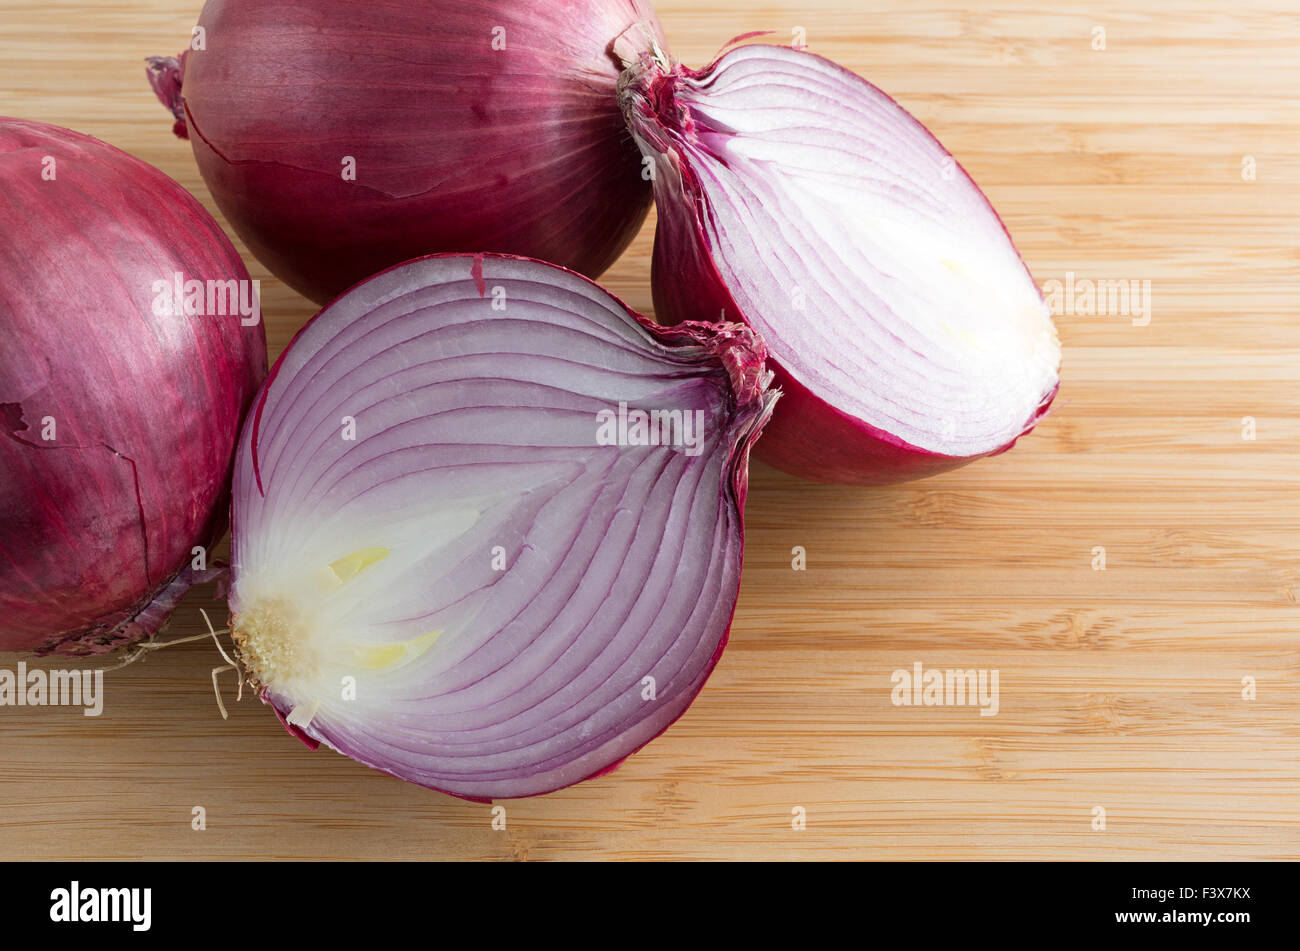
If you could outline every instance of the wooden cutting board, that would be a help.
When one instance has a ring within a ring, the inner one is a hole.
[[[663,25],[680,59],[701,66],[733,35],[767,28],[783,43],[801,26],[810,47],[873,80],[930,126],[988,192],[1038,280],[1150,280],[1151,318],[1062,314],[1063,383],[1054,414],[1012,452],[932,480],[877,491],[810,485],[756,464],[751,478],[745,579],[728,653],[687,716],[614,774],[543,798],[506,802],[506,829],[493,830],[491,809],[418,789],[290,739],[265,707],[246,698],[221,720],[207,676],[220,661],[210,644],[185,644],[110,675],[105,713],[95,720],[70,709],[0,708],[0,858],[1077,858],[1300,858],[1300,99],[1300,23],[1291,0],[1251,0],[1216,13],[1191,0],[978,3],[659,0]],[[143,57],[177,51],[197,17],[199,0],[0,0],[0,113],[59,123],[100,137],[164,169],[215,210],[194,164],[144,83]],[[999,671],[999,713],[985,717],[972,707],[893,705],[891,673],[923,666]],[[314,309],[248,258],[262,288],[273,357]],[[651,224],[603,282],[647,313]],[[204,589],[184,601],[169,637],[199,632],[199,607],[225,615]],[[794,547],[806,550],[806,571],[791,570]],[[206,830],[191,828],[196,806],[206,810]]]

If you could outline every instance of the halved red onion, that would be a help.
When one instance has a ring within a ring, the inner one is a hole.
[[[642,0],[392,0],[356,3],[339,0],[208,0],[198,21],[203,32],[182,59],[151,59],[153,88],[177,119],[176,132],[190,138],[201,173],[224,214],[260,261],[294,288],[321,303],[378,270],[419,255],[442,251],[492,251],[529,255],[596,276],[612,263],[636,234],[652,200],[649,182],[622,118],[615,90],[621,64],[610,50],[615,38],[631,29],[649,45],[660,32],[652,9]]]
[[[659,217],[653,263],[655,311],[660,320],[741,318],[766,339],[784,399],[756,452],[767,462],[811,480],[873,485],[933,474],[1008,448],[1044,415],[1058,387],[1059,346],[1050,313],[996,213],[966,173],[924,127],[882,91],[826,59],[789,48],[752,45],[733,49],[700,72],[673,63],[660,51],[623,50],[629,68],[620,84],[625,112],[641,150],[656,161],[655,191]]]
[[[324,309],[296,338],[267,381],[241,437],[234,487],[231,608],[233,634],[247,672],[292,730],[311,744],[322,742],[365,764],[427,787],[475,799],[524,796],[557,789],[609,769],[667,728],[699,692],[725,645],[740,580],[748,453],[775,401],[762,343],[742,324],[655,326],[586,279],[548,264],[505,256],[445,255],[411,261],[360,284]],[[638,426],[639,411],[660,422],[650,430]]]
[[[225,531],[230,474],[243,413],[266,372],[266,347],[256,298],[243,263],[218,224],[181,186],[150,166],[96,139],[51,125],[0,117],[0,651],[33,650],[84,654],[107,652],[157,632],[190,584],[208,579],[213,568],[204,550]]]

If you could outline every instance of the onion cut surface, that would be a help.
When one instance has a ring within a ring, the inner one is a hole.
[[[204,551],[226,531],[230,476],[242,418],[267,370],[266,344],[255,295],[244,265],[218,224],[188,192],[158,170],[94,138],[42,123],[0,117],[0,650],[92,654],[109,652],[157,633],[186,589],[217,574]],[[237,289],[215,312],[185,314],[179,298],[162,308],[160,288],[171,289],[177,276],[206,288]]]
[[[659,320],[742,319],[764,336],[785,396],[756,453],[782,469],[818,481],[876,484],[929,475],[1008,448],[1043,416],[1057,390],[1060,350],[1050,312],[994,210],[969,177],[925,128],[883,92],[825,58],[786,48],[751,44],[733,49],[701,72],[675,65],[661,52],[623,51],[629,67],[620,84],[624,110],[641,150],[656,162],[655,190],[659,216],[653,263],[654,300]]]
[[[748,451],[775,404],[761,344],[743,324],[656,327],[580,275],[539,262],[497,255],[438,255],[400,265],[352,289],[307,324],[272,372],[243,433],[236,471],[230,602],[234,635],[244,665],[291,731],[403,779],[466,798],[487,799],[543,794],[607,770],[667,728],[694,698],[722,653],[735,605],[741,568]],[[636,410],[680,411],[703,427],[648,441],[634,423]],[[610,413],[628,419],[627,438],[610,443]]]
[[[432,252],[486,251],[528,255],[597,277],[634,238],[651,204],[650,183],[621,115],[616,89],[621,64],[611,51],[614,39],[637,24],[648,38],[661,35],[651,8],[637,0],[207,0],[199,19],[204,48],[150,61],[153,89],[176,117],[176,133],[190,139],[200,171],[220,208],[260,261],[295,289],[321,303],[383,268]]]

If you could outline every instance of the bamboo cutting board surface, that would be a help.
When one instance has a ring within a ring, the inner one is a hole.
[[[675,726],[613,774],[549,796],[506,803],[506,829],[493,829],[490,807],[451,799],[372,772],[329,751],[307,752],[257,701],[232,702],[229,722],[217,714],[208,671],[221,662],[209,642],[179,646],[108,676],[105,714],[93,720],[70,708],[0,708],[0,858],[610,858],[1117,859],[1300,858],[1300,183],[1300,21],[1290,0],[1252,0],[1220,13],[1191,0],[966,3],[661,0],[656,4],[676,55],[701,66],[733,35],[766,28],[784,43],[802,26],[809,46],[874,81],[933,129],[997,206],[1037,280],[1150,280],[1150,320],[1063,314],[1064,378],[1055,413],[1010,453],[925,482],[874,490],[811,485],[755,464],[747,515],[746,572],[729,648],[700,698]],[[127,149],[176,178],[216,212],[189,153],[144,83],[143,57],[178,51],[198,16],[199,0],[0,0],[0,113],[63,124]],[[999,670],[1000,712],[984,718],[972,707],[894,706],[890,673],[914,665]],[[314,309],[247,258],[262,291],[273,358]],[[652,222],[602,283],[646,313]],[[206,588],[184,601],[167,638],[200,632],[199,607],[226,617]],[[791,570],[794,547],[806,550],[807,570]],[[197,806],[206,810],[206,831],[190,827]]]

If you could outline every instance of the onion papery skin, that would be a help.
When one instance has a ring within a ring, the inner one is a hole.
[[[293,734],[403,779],[464,798],[486,800],[543,794],[611,769],[674,722],[700,690],[723,650],[735,607],[741,568],[748,453],[776,402],[761,341],[743,324],[654,325],[578,274],[528,259],[494,255],[437,255],[392,268],[347,292],[306,325],[270,374],[242,435],[234,483],[231,624],[245,669]],[[603,444],[598,435],[599,414],[620,405],[701,413],[698,446]],[[356,699],[344,699],[339,685],[354,677]]]
[[[704,70],[691,70],[657,55],[632,56],[620,85],[624,109],[642,152],[656,161],[655,193],[658,216],[652,278],[656,317],[667,325],[686,319],[743,320],[764,337],[783,399],[755,453],[781,470],[821,483],[881,485],[934,475],[1007,450],[1046,414],[1059,387],[1059,345],[1047,306],[995,211],[964,170],[924,127],[879,89],[822,57],[782,47],[751,45],[731,49]]]
[[[385,0],[353,4],[334,0],[207,0],[200,18],[205,48],[188,50],[181,59],[151,60],[151,82],[166,106],[186,116],[175,131],[191,140],[198,166],[219,207],[259,260],[294,289],[321,303],[379,270],[431,252],[491,251],[533,256],[596,277],[614,261],[636,234],[652,202],[648,176],[622,118],[615,88],[621,65],[611,52],[614,40],[651,46],[662,35],[653,11],[643,0]],[[345,160],[355,160],[355,180],[344,180]]]
[[[268,368],[261,320],[245,326],[241,316],[156,315],[157,280],[249,281],[245,267],[222,229],[188,192],[153,167],[91,137],[42,123],[0,118],[0,477],[0,650],[101,654],[156,633],[190,585],[214,578],[217,566],[193,557],[194,546],[211,547],[228,524],[229,483],[241,420]]]

